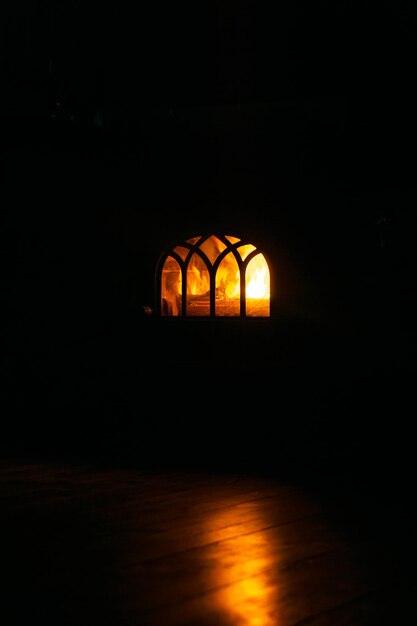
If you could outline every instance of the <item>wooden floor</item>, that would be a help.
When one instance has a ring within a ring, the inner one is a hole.
[[[133,625],[138,626],[350,626],[410,625],[416,622],[416,576],[411,573],[414,567],[412,529],[407,527],[407,516],[397,518],[398,499],[389,489],[382,498],[367,487],[347,486],[343,480],[304,481],[247,472],[123,467],[105,467],[95,464],[22,461],[5,461],[0,465],[2,598],[0,605],[0,623],[9,626],[37,623],[59,626]]]

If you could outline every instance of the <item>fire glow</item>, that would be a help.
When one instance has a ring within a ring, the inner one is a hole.
[[[218,235],[207,235],[190,239],[180,245],[175,246],[163,256],[160,267],[160,293],[161,315],[166,316],[177,316],[270,317],[270,275],[268,265],[264,256],[255,246],[235,237]]]

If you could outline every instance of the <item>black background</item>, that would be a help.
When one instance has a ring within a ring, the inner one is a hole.
[[[5,454],[85,454],[194,462],[209,445],[211,458],[276,462],[277,450],[289,457],[374,466],[399,455],[404,469],[410,470],[413,447],[410,440],[415,327],[416,8],[412,2],[390,1],[260,3],[256,2],[167,3],[25,2],[4,4],[2,91],[2,230],[3,388],[2,447]],[[154,307],[154,272],[160,253],[176,238],[214,231],[252,237],[278,263],[277,314],[268,328],[165,326],[143,315],[143,305]],[[250,375],[265,392],[260,406],[240,391],[235,399],[226,385],[214,385],[223,375],[231,386],[244,388]],[[253,451],[253,421],[261,424]],[[269,433],[278,429],[284,437],[272,443]],[[201,388],[211,393],[210,401],[201,403]],[[249,371],[242,366],[242,357],[249,357]]]

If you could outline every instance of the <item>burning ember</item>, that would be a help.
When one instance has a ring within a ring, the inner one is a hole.
[[[208,235],[189,239],[183,243],[174,247],[163,255],[159,267],[158,281],[160,286],[160,304],[162,316],[191,316],[266,317],[270,316],[270,279],[269,268],[264,256],[255,246],[235,237],[218,235]]]

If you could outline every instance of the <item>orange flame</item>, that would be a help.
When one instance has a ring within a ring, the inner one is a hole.
[[[202,295],[208,292],[210,287],[209,275],[206,269],[201,266],[202,261],[197,257],[193,257],[190,263],[187,274],[187,290],[189,294],[196,295]]]
[[[259,254],[251,260],[247,268],[246,277],[246,298],[263,299],[269,299],[270,295],[270,289],[269,270],[263,255]]]
[[[179,315],[179,302],[184,288],[194,304],[189,305],[194,307],[192,314],[209,314],[210,271],[202,257],[196,252],[191,257],[186,274],[186,286],[182,285],[181,274],[179,266],[173,258],[164,268],[164,278],[163,297],[169,305],[172,315]],[[239,315],[240,306],[239,302],[241,289],[241,274],[238,262],[232,249],[222,260],[217,269],[215,279],[216,315]],[[245,273],[246,314],[250,316],[269,316],[270,284],[270,277],[268,265],[263,254],[258,253],[246,264]],[[212,264],[225,247],[217,238],[212,237],[204,242],[204,251],[208,258]],[[257,250],[252,244],[238,246],[236,250],[244,263],[249,254]]]

